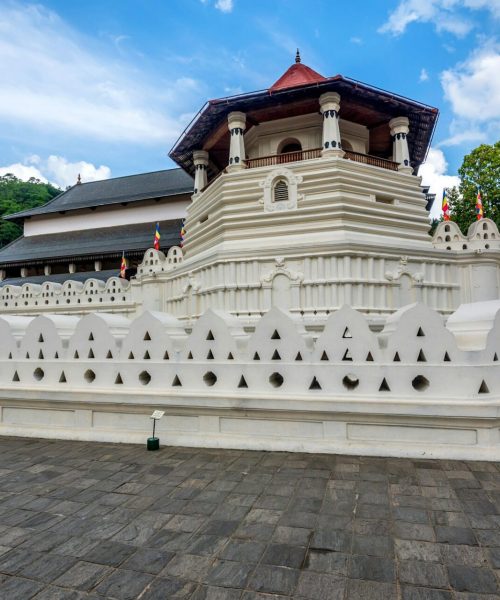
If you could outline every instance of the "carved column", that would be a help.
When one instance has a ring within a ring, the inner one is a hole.
[[[195,169],[194,194],[198,194],[208,183],[207,178],[208,158],[209,158],[208,152],[202,150],[198,150],[193,152],[193,161]]]
[[[51,273],[51,265],[45,265],[44,268],[44,274],[45,276],[49,276]]]
[[[246,126],[246,115],[241,112],[231,112],[228,116],[228,126],[230,133],[230,147],[228,171],[243,169],[245,166],[245,158],[244,133]]]
[[[410,158],[407,138],[409,131],[409,121],[407,117],[395,117],[389,123],[390,131],[393,141],[393,161],[399,163],[398,169],[403,172],[412,173],[413,170],[410,164]]]
[[[341,141],[339,125],[340,95],[335,92],[328,92],[321,95],[319,99],[320,106],[320,110],[323,116],[322,156],[344,156],[344,152],[341,147]]]
[[[69,273],[72,274],[76,273],[76,264],[74,263],[69,263],[68,268]]]
[[[102,270],[102,261],[98,260],[94,261],[94,269],[97,273],[98,272]]]

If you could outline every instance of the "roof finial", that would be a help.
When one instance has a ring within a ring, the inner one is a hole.
[[[297,48],[295,60],[295,63],[301,63],[301,59],[299,49]]]
[[[80,172],[77,177],[77,185],[81,185],[82,182]]]

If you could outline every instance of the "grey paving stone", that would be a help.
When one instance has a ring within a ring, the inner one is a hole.
[[[82,557],[84,561],[88,562],[117,567],[120,564],[134,553],[136,549],[135,547],[110,540],[106,540],[98,544]]]
[[[394,535],[398,538],[402,539],[426,541],[435,542],[436,538],[433,527],[429,525],[409,523],[402,521],[394,521]]]
[[[237,600],[241,599],[242,589],[233,589],[211,586],[200,586],[191,597],[191,600]]]
[[[398,568],[398,576],[400,581],[404,583],[420,586],[425,586],[433,588],[448,589],[449,585],[446,569],[441,565],[434,562],[416,561],[399,561]]]
[[[154,574],[158,574],[168,563],[174,556],[174,553],[146,547],[147,548],[140,548],[122,564],[122,568],[128,570],[137,571]]]
[[[400,507],[393,507],[393,515],[395,519],[403,521],[412,523],[416,523],[427,524],[429,520],[428,514],[426,510],[416,508]]]
[[[61,556],[54,554],[43,554],[39,558],[22,569],[18,574],[22,577],[39,580],[43,582],[50,583],[65,572],[76,563],[76,558],[65,556]]]
[[[305,559],[306,547],[287,545],[289,544],[270,544],[268,547],[261,560],[262,564],[274,565],[300,569]]]
[[[212,586],[216,586],[243,589],[251,572],[253,571],[254,567],[253,565],[240,562],[225,560],[216,560],[211,567],[206,577],[206,583]]]
[[[311,529],[282,526],[277,526],[273,535],[273,542],[286,544],[307,545],[312,534],[312,530]]]
[[[101,600],[102,597],[92,593],[90,594],[74,590],[65,589],[52,586],[48,586],[34,597],[34,600]]]
[[[435,543],[415,540],[407,540],[395,539],[395,551],[399,560],[415,560],[431,562],[441,562],[442,558],[439,544]]]
[[[213,562],[213,558],[209,557],[201,557],[196,555],[182,554],[178,554],[172,559],[160,573],[160,576],[171,577],[177,577],[185,580],[197,582],[204,582],[207,574],[208,573]]]
[[[106,566],[79,561],[53,582],[54,585],[64,587],[73,588],[84,591],[89,591],[97,585],[107,574],[111,573],[112,569]]]
[[[347,584],[347,593],[346,600],[397,600],[397,593],[396,586],[393,584],[351,579]]]
[[[352,556],[349,572],[349,577],[353,579],[360,579],[369,580],[392,583],[395,579],[395,565],[393,560],[378,557],[360,556],[354,555],[356,556]]]
[[[263,554],[266,547],[266,544],[262,542],[233,539],[229,541],[220,554],[221,558],[246,563],[258,563]]]
[[[303,572],[300,577],[295,596],[297,598],[315,600],[343,600],[346,587],[346,580],[343,576],[328,574],[322,574],[307,572]]]
[[[255,570],[248,582],[247,587],[251,590],[259,592],[265,592],[273,594],[289,595],[293,593],[298,581],[300,573],[298,570],[289,569],[282,567],[263,565],[259,565]]]
[[[477,545],[478,543],[472,529],[453,527],[444,527],[438,526],[435,528],[436,534],[436,538],[438,542],[458,545]]]
[[[401,585],[402,595],[402,600],[454,600],[454,597],[452,593],[448,591],[432,589],[420,587],[416,587],[405,585]]]
[[[377,536],[373,535],[369,536],[358,535],[354,534],[352,540],[352,552],[355,554],[386,557],[394,554],[393,540],[388,536]]]
[[[53,548],[53,550],[56,554],[72,556],[80,558],[87,554],[92,549],[96,547],[101,542],[98,540],[82,537],[70,537],[67,541]]]
[[[28,600],[32,598],[44,587],[44,583],[18,577],[10,577],[0,584],[0,598],[7,600],[12,600],[17,599]]]
[[[351,545],[351,535],[349,534],[338,531],[316,531],[313,536],[310,545],[311,549],[336,551],[343,552],[349,552]]]
[[[148,585],[153,581],[154,577],[149,574],[121,569],[117,569],[106,577],[97,587],[96,590],[99,594],[119,600],[133,600],[139,597]]]
[[[440,544],[441,553],[445,564],[461,564],[473,567],[482,567],[486,566],[488,562],[483,549],[478,547],[462,545]]]
[[[14,575],[18,573],[27,566],[42,556],[41,553],[23,549],[18,549],[16,548],[4,554],[0,557],[0,573]]]
[[[448,570],[449,578],[451,586],[454,590],[459,591],[494,594],[499,592],[498,584],[494,574],[490,570],[471,567],[467,567],[462,565],[449,565]]]
[[[348,554],[323,550],[318,550],[310,549],[307,554],[304,566],[305,569],[318,572],[329,573],[333,573],[346,576],[349,556]]]
[[[492,565],[494,569],[500,569],[500,547],[496,548],[489,548],[488,551],[488,555]]]

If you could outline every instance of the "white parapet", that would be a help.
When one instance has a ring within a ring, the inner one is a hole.
[[[29,318],[1,317],[0,322],[0,434],[90,440],[143,443],[150,432],[149,416],[154,408],[166,411],[158,430],[162,443],[211,447],[354,453],[374,455],[500,460],[500,303],[462,307],[446,329],[441,315],[420,304],[405,307],[393,314],[380,334],[372,332],[364,315],[346,306],[330,314],[321,332],[310,334],[300,317],[274,307],[251,327],[244,327],[242,320],[223,312],[209,310],[191,325],[164,313],[147,312],[132,321],[114,314],[90,314],[83,317],[52,315]],[[456,342],[454,333],[482,340],[475,351]]]

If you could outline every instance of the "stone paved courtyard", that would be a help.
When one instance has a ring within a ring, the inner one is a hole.
[[[224,600],[306,599],[411,600],[486,600],[500,597],[500,463],[392,459],[167,447],[158,452],[147,452],[143,446],[0,438],[0,599],[5,600],[61,600],[134,599],[153,600],[177,598]]]

